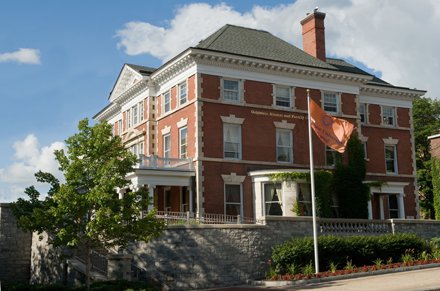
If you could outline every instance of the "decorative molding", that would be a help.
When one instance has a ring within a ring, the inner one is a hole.
[[[224,182],[228,184],[242,184],[244,181],[246,177],[245,175],[236,175],[236,173],[232,173],[228,175],[223,174],[221,175],[223,179]]]
[[[177,127],[180,128],[186,126],[188,121],[188,118],[181,118],[180,121],[177,122]]]
[[[369,142],[368,141],[368,137],[366,136],[359,136],[359,140],[363,143]]]
[[[397,145],[399,141],[399,139],[394,139],[391,137],[387,137],[389,138],[383,138],[383,140],[384,144],[389,145]]]
[[[170,126],[166,126],[161,130],[161,134],[164,135],[169,134],[171,129],[171,128]]]
[[[301,78],[326,80],[327,83],[329,80],[345,83],[365,84],[373,78],[370,76],[343,72],[322,68],[315,68],[293,64],[261,59],[253,57],[240,56],[226,53],[208,51],[201,49],[196,49],[192,48],[191,53],[198,63],[219,67],[223,67],[248,71],[267,73],[274,75],[301,76]]]
[[[245,119],[243,118],[239,118],[234,115],[231,115],[227,116],[221,116],[223,123],[233,124],[237,124],[242,125]]]
[[[361,92],[364,93],[371,93],[377,95],[387,95],[388,98],[391,95],[397,97],[401,97],[398,99],[407,99],[411,100],[418,97],[425,95],[426,91],[406,88],[390,87],[383,86],[367,85],[363,85],[361,88]]]
[[[293,130],[295,128],[295,124],[293,123],[289,123],[285,120],[280,121],[282,122],[277,122],[275,121],[273,122],[276,128],[286,129]]]

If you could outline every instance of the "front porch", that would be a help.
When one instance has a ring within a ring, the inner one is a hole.
[[[195,174],[192,159],[185,159],[163,158],[155,156],[146,157],[141,155],[138,163],[133,172],[126,176],[130,179],[134,188],[138,189],[145,186],[148,190],[151,203],[148,210],[154,208],[162,212],[187,212],[192,213],[197,212],[195,194],[194,190],[195,186]],[[124,190],[120,190],[123,194]]]

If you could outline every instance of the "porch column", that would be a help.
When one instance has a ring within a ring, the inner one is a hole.
[[[379,198],[380,212],[380,219],[383,220],[384,218],[384,210],[383,199],[383,195],[379,195],[378,198]]]
[[[368,202],[368,219],[371,219],[369,220],[373,219],[372,210],[372,200],[371,202],[372,197],[370,197],[370,200]]]
[[[190,185],[189,188],[189,211],[192,216],[193,210],[193,189]]]
[[[154,208],[154,193],[156,186],[156,185],[149,184],[148,187],[148,192],[149,200],[150,204],[149,202],[147,210],[150,211]]]
[[[118,198],[120,199],[123,199],[124,195],[126,191],[126,189],[119,189],[117,190],[118,194]]]
[[[404,197],[403,193],[399,193],[397,198],[398,200],[399,214],[399,218],[404,219],[405,219],[404,201]]]

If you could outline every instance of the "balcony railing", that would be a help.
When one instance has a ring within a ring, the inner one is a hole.
[[[182,171],[194,171],[193,166],[192,159],[163,158],[156,156],[148,156],[140,155],[139,159],[138,168],[141,169],[164,169]]]
[[[239,215],[232,215],[216,214],[206,213],[202,216],[198,217],[195,217],[194,213],[186,212],[157,211],[156,212],[156,217],[165,221],[166,225],[173,225],[196,224],[254,224],[256,223],[255,219],[242,217]]]
[[[392,227],[389,221],[376,220],[356,219],[324,219],[320,218],[318,224],[319,222],[319,231],[323,234],[331,234],[335,235],[346,234],[381,234],[388,233],[392,232]]]

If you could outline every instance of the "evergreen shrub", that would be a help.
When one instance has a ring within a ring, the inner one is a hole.
[[[351,260],[353,265],[358,266],[370,265],[379,258],[387,262],[391,257],[394,262],[399,261],[406,250],[411,250],[416,257],[424,251],[430,252],[429,244],[423,239],[414,234],[387,234],[378,236],[350,236],[346,237],[338,236],[320,236],[318,239],[318,249],[320,270],[329,270],[331,263],[345,266],[346,262]],[[304,267],[314,259],[313,237],[305,237],[303,238],[294,238],[274,247],[272,251],[272,264],[278,274],[285,274],[289,266],[293,264],[300,267]]]

